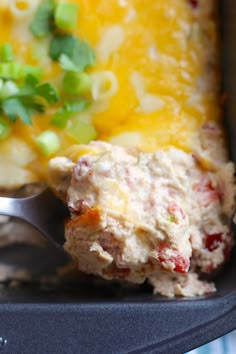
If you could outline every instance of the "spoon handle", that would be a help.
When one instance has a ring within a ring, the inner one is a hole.
[[[28,209],[29,205],[28,198],[16,198],[0,197],[0,215],[13,216],[27,221]]]
[[[5,215],[10,216],[17,217],[27,222],[33,226],[41,233],[45,236],[52,242],[57,245],[61,246],[64,242],[64,221],[66,217],[68,217],[69,213],[68,209],[65,207],[61,201],[57,199],[49,189],[45,189],[42,193],[30,197],[24,198],[14,198],[0,197],[0,215]]]
[[[42,215],[47,211],[51,204],[52,198],[50,198],[51,193],[47,189],[40,194],[24,198],[16,198],[0,197],[0,214],[10,216],[17,217],[28,222],[32,224],[37,223],[41,219]],[[45,203],[45,199],[47,200],[47,204],[42,205]],[[53,202],[55,197],[53,195]]]

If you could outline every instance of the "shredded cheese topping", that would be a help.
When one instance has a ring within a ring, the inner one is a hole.
[[[217,48],[216,24],[209,14],[204,15],[210,17],[204,22],[198,14],[198,9],[191,7],[189,1],[149,0],[148,5],[140,0],[88,0],[70,0],[69,2],[79,4],[78,24],[73,34],[87,41],[95,49],[96,63],[89,71],[93,84],[93,102],[86,113],[97,132],[97,139],[118,144],[135,146],[145,152],[152,152],[173,145],[188,152],[192,150],[200,126],[207,120],[219,120],[219,112],[217,80],[214,48]],[[27,18],[16,18],[16,12],[28,12],[29,22],[32,16],[30,1],[4,1],[0,7],[1,43],[10,42],[18,60],[31,65],[42,66],[44,79],[56,84],[61,76],[61,70],[58,64],[45,57],[45,49],[42,61],[35,53],[35,47],[46,47],[47,40],[35,39],[28,30]],[[35,146],[34,140],[42,132],[48,130],[55,132],[59,137],[61,145],[56,155],[60,155],[75,142],[62,131],[49,124],[54,111],[48,110],[42,117],[35,113],[32,126],[26,126],[18,122],[12,125],[11,134],[8,139],[15,139],[16,149],[25,143],[32,152],[33,159],[23,168],[33,176],[31,180],[41,180],[44,176],[45,167],[49,157],[42,156]],[[9,162],[16,161],[14,151],[1,148],[5,141],[0,141],[0,151]],[[7,178],[0,180],[0,185],[13,186],[7,183]],[[21,8],[20,3],[27,4]],[[18,184],[23,183],[21,177]],[[98,77],[105,82],[98,81]]]

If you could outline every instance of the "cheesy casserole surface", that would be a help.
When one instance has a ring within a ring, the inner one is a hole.
[[[187,0],[148,0],[148,7],[143,0],[100,0],[88,1],[70,0],[79,6],[77,22],[72,34],[88,42],[95,52],[96,63],[87,70],[92,79],[92,90],[89,96],[90,106],[67,121],[68,126],[76,119],[87,122],[94,127],[96,139],[124,146],[134,146],[145,152],[153,152],[160,148],[166,148],[171,145],[189,152],[193,150],[198,142],[198,131],[202,124],[209,121],[219,121],[218,49],[217,27],[214,4],[212,0],[194,2]],[[32,118],[32,125],[25,125],[19,120],[11,124],[11,132],[7,138],[0,141],[0,149],[2,168],[5,172],[0,177],[0,186],[10,188],[45,178],[45,166],[50,156],[44,156],[36,147],[35,140],[42,132],[49,130],[56,133],[60,141],[60,146],[54,154],[58,155],[65,154],[68,147],[79,142],[87,144],[86,138],[80,137],[75,140],[67,132],[51,124],[52,115],[58,109],[56,105],[45,109],[44,115],[33,113]],[[0,7],[1,35],[1,43],[11,43],[16,60],[42,69],[42,80],[53,83],[64,99],[65,94],[61,88],[61,83],[64,73],[59,64],[51,59],[48,55],[50,37],[34,37],[28,28],[34,14],[38,1],[1,1]],[[26,16],[16,16],[12,9],[12,4],[26,12]],[[27,6],[33,9],[27,12]]]

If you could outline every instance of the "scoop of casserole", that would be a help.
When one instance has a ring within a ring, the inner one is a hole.
[[[152,154],[138,152],[137,149],[120,147],[101,142],[93,142],[86,147],[87,153],[82,153],[84,147],[80,147],[82,155],[75,164],[68,159],[58,157],[51,160],[49,166],[49,174],[52,186],[56,193],[66,200],[71,213],[71,219],[66,222],[66,238],[65,249],[77,263],[80,271],[99,275],[107,279],[123,279],[139,283],[150,277],[154,283],[162,273],[167,277],[177,274],[185,274],[190,270],[198,269],[202,272],[209,272],[221,265],[228,256],[232,244],[230,221],[234,207],[233,167],[232,163],[223,163],[214,171],[205,171],[194,156],[172,147],[166,150],[160,150]],[[188,294],[193,295],[202,290],[203,284]],[[228,181],[228,189],[222,188],[226,180]]]

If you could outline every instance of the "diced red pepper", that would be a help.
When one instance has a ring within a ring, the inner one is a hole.
[[[85,212],[89,209],[89,206],[85,200],[77,200],[76,202],[72,203],[69,202],[68,205],[69,210],[74,214],[79,215]]]
[[[185,273],[188,271],[190,264],[190,260],[179,252],[175,250],[171,249],[171,254],[167,254],[170,252],[165,252],[170,249],[167,246],[159,245],[157,251],[157,259],[161,266],[165,268],[167,268],[163,266],[163,263],[171,262],[174,265],[173,270],[174,272],[181,273]]]
[[[205,247],[211,252],[218,248],[221,243],[225,244],[224,245],[224,249],[223,250],[225,259],[227,259],[229,256],[231,248],[231,240],[230,236],[232,233],[232,231],[230,229],[229,232],[227,234],[228,238],[224,239],[222,238],[223,234],[224,233],[207,234],[205,238]]]
[[[206,235],[205,242],[205,246],[209,251],[213,251],[218,248],[219,244],[222,243],[222,233],[216,233],[214,234],[210,234]]]
[[[207,234],[205,237],[205,247],[211,252],[212,252],[218,248],[220,244],[222,244],[223,242],[224,248],[223,246],[224,261],[228,260],[230,255],[231,247],[231,236],[232,232],[230,229],[229,232],[227,234],[228,238],[224,239],[223,238],[223,233]],[[214,270],[214,268],[213,264],[211,264],[201,270],[204,271],[202,272],[209,273]]]
[[[201,196],[202,205],[207,207],[210,204],[220,199],[218,194],[213,187],[210,181],[208,181],[204,183],[204,180],[203,180],[199,182],[201,183],[197,183],[193,185],[192,189],[202,195]]]
[[[168,207],[168,211],[171,215],[175,216],[179,216],[178,215],[182,217],[182,219],[186,219],[184,218],[186,217],[184,212],[182,208],[177,204],[175,202],[171,202]]]
[[[90,166],[89,165],[87,160],[83,157],[81,157],[78,161],[76,167],[75,167],[77,170],[78,174],[80,173],[81,169],[81,168],[86,167]]]

